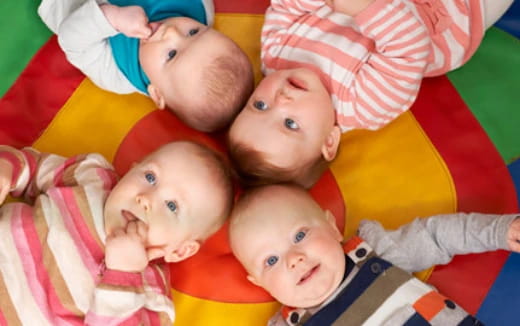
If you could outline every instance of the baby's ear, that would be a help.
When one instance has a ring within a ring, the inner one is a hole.
[[[147,256],[149,261],[159,258],[163,257],[166,262],[178,262],[183,260],[197,253],[200,247],[200,242],[193,240],[187,240],[175,248],[170,248],[167,246],[148,248],[147,251]]]
[[[164,109],[165,107],[165,99],[163,95],[157,87],[156,87],[152,84],[150,84],[147,89],[150,97],[153,101],[159,110],[160,109]]]
[[[172,250],[168,250],[165,252],[164,259],[167,262],[178,262],[186,259],[192,256],[198,252],[200,248],[200,243],[195,240],[186,240],[180,244],[176,249]]]
[[[336,224],[336,219],[334,215],[328,210],[327,210],[324,212],[326,221],[328,222],[333,230],[333,234],[335,239],[340,242],[344,240],[344,238],[340,231],[339,230]]]
[[[326,138],[324,144],[323,144],[321,149],[323,157],[326,161],[332,161],[336,156],[340,142],[341,138],[341,131],[339,127],[340,126],[334,125],[329,134]]]
[[[248,280],[255,285],[260,286],[256,279],[252,276],[248,274],[247,277]]]

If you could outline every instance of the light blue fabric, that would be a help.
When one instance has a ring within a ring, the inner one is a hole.
[[[207,25],[207,19],[205,10],[202,1],[190,0],[110,0],[109,2],[114,5],[121,6],[139,5],[144,9],[148,16],[150,22],[162,20],[171,17],[188,17]],[[144,93],[148,94],[147,88],[150,83],[139,62],[139,39],[128,37],[122,34],[117,34],[109,39],[115,61],[119,68],[130,82],[138,89]]]

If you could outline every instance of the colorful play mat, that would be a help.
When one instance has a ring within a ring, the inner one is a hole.
[[[412,109],[378,132],[356,131],[344,135],[339,156],[329,171],[311,191],[319,202],[334,213],[346,237],[354,234],[359,220],[364,218],[377,219],[388,227],[396,227],[416,217],[460,211],[499,213],[518,212],[520,176],[520,1],[518,0],[497,25],[489,30],[479,50],[464,67],[445,76],[424,80],[418,99]],[[55,39],[35,14],[39,2],[31,0],[1,0],[0,4],[1,28],[0,57],[0,143],[18,147],[33,146],[42,151],[55,152],[66,156],[84,152],[100,152],[114,163],[119,173],[124,173],[133,162],[165,142],[177,139],[193,139],[223,151],[223,134],[205,135],[185,127],[169,112],[156,110],[149,99],[140,95],[120,96],[100,90],[67,62]],[[248,326],[263,325],[278,306],[268,294],[247,282],[244,272],[232,256],[227,241],[226,227],[213,236],[198,255],[172,267],[172,292],[177,314],[175,325],[244,325]],[[485,254],[458,256],[447,266],[437,266],[418,275],[458,302],[470,312],[475,314],[487,325],[518,325],[518,308],[520,304],[520,255],[500,251]],[[268,0],[214,0],[217,13],[215,27],[233,38],[247,51],[256,69],[256,80],[260,81],[259,60],[259,36]]]

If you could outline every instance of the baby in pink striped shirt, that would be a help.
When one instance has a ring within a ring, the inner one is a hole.
[[[169,263],[179,262],[197,253],[202,243],[222,226],[230,212],[233,199],[232,186],[227,168],[213,151],[192,142],[174,142],[163,146],[132,167],[119,181],[111,165],[99,154],[85,154],[67,158],[26,148],[18,150],[8,146],[0,146],[0,205],[9,193],[16,197],[24,196],[27,201],[4,204],[0,208],[0,292],[2,296],[0,311],[0,324],[34,325],[172,325],[175,315],[171,295]]]
[[[409,109],[415,100],[423,77],[442,75],[459,67],[471,57],[480,43],[486,28],[492,25],[511,4],[512,0],[272,0],[266,14],[262,34],[262,63],[265,76],[229,129],[229,151],[246,181],[252,183],[266,183],[284,181],[292,181],[307,187],[312,186],[336,155],[342,133],[356,129],[378,130]]]

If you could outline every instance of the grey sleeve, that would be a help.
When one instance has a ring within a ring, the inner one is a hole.
[[[113,57],[108,38],[118,33],[111,25],[105,17],[96,0],[83,0],[83,3],[72,12],[59,24],[57,33],[59,45],[65,53],[69,62],[80,70],[95,83],[99,87],[109,91],[121,94],[133,93],[138,91],[127,79],[119,69]]]
[[[37,11],[39,16],[46,25],[53,33],[57,34],[59,27],[64,20],[73,12],[79,8],[86,0],[42,0],[39,6]]]
[[[508,249],[507,240],[507,232],[511,223],[518,215],[497,215],[473,213],[467,214],[460,213],[454,214],[439,215],[427,218],[418,218],[396,230],[386,231],[377,221],[361,221],[359,234],[375,251],[380,257],[409,272],[416,272],[435,265],[448,263],[454,255],[476,253],[501,249]]]

